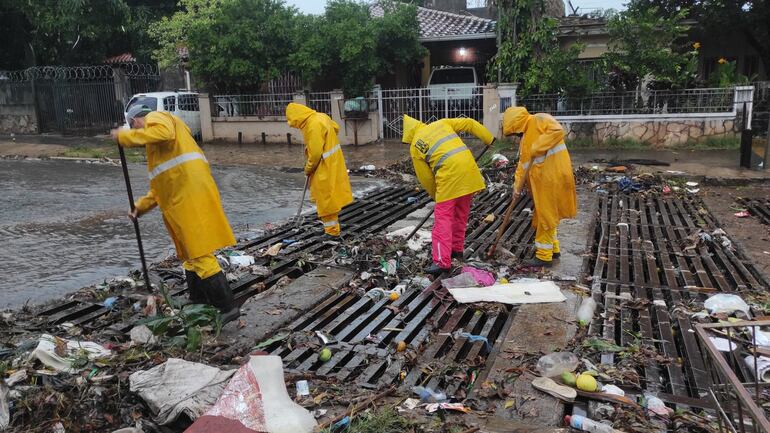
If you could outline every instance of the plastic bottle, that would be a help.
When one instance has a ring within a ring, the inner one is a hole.
[[[554,377],[559,376],[565,371],[570,372],[576,369],[580,362],[579,358],[571,352],[554,352],[541,357],[538,361],[536,367],[541,374],[546,377]]]
[[[447,398],[445,393],[441,392],[436,392],[429,388],[420,386],[416,386],[411,389],[415,394],[419,395],[421,402],[426,403],[437,403],[445,401]]]
[[[595,300],[591,297],[585,297],[582,301],[577,313],[578,323],[579,321],[580,326],[587,326],[591,321],[593,317],[597,305]]]
[[[567,415],[564,420],[566,424],[575,429],[592,433],[614,433],[618,431],[608,424],[601,423],[579,415]]]

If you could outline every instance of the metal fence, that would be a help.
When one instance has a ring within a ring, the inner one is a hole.
[[[554,94],[537,94],[520,97],[516,104],[526,107],[530,112],[543,112],[558,116],[622,115],[680,114],[687,113],[731,113],[734,108],[734,88],[704,88],[702,89],[627,91],[621,92],[601,92],[593,93],[584,97],[570,97]]]
[[[154,91],[160,86],[160,76],[157,69],[151,65],[131,64],[107,65],[73,67],[34,67],[19,71],[0,71],[0,101],[0,105],[7,105],[20,100],[18,95],[31,95],[23,103],[34,105],[37,115],[40,132],[83,133],[103,132],[124,122],[124,106],[133,94]]]
[[[695,325],[696,332],[704,349],[707,371],[711,374],[712,384],[710,391],[712,401],[717,410],[720,432],[760,433],[770,431],[770,422],[768,418],[768,407],[770,407],[770,361],[765,332],[761,329],[770,326],[770,321],[754,321],[752,322],[701,324]]]
[[[318,112],[321,112],[331,116],[331,92],[311,92],[306,95],[307,99],[308,106]]]
[[[402,135],[403,123],[403,115],[406,114],[425,123],[429,123],[442,118],[455,117],[468,117],[483,122],[483,86],[468,86],[466,87],[427,88],[387,89],[381,90],[381,113],[383,120],[383,135],[385,139],[400,139]]]
[[[286,106],[293,101],[294,93],[270,93],[268,94],[226,95],[216,95],[212,97],[212,115],[216,117],[229,117],[248,116],[265,117],[269,116],[278,117],[285,117]]]

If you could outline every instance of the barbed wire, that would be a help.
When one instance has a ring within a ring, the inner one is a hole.
[[[91,80],[108,79],[113,78],[116,74],[120,74],[130,77],[151,77],[158,76],[159,72],[157,66],[149,64],[127,63],[120,63],[109,65],[79,66],[43,66],[31,67],[23,70],[5,71],[0,70],[0,80],[8,80],[14,82],[25,82],[42,79],[57,80],[63,81],[72,80]]]

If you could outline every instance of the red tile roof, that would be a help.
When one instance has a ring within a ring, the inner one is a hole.
[[[132,63],[136,62],[136,58],[130,53],[126,53],[111,57],[104,60],[104,63],[110,64],[123,63]]]

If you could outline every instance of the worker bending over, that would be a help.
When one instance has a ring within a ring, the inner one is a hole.
[[[287,120],[290,127],[300,129],[303,135],[305,148],[305,164],[304,171],[309,180],[311,199],[316,205],[319,218],[322,220],[326,234],[332,237],[337,237],[341,234],[338,213],[342,208],[353,201],[350,183],[344,158],[338,138],[339,126],[326,114],[317,112],[309,107],[296,103],[289,103],[286,109]]]
[[[491,145],[494,140],[493,135],[477,121],[467,118],[442,119],[427,125],[404,114],[402,142],[410,144],[410,152],[416,175],[420,183],[429,195],[435,200],[434,223],[432,234],[432,252],[433,264],[425,271],[430,274],[437,275],[450,269],[452,258],[462,258],[464,249],[465,236],[472,198],[475,193],[485,189],[485,184],[473,155],[457,134],[465,131],[471,133],[487,145]]]
[[[130,147],[145,146],[150,182],[150,191],[146,195],[135,202],[135,210],[129,215],[133,219],[138,218],[157,206],[161,211],[165,225],[175,245],[177,255],[183,262],[191,302],[198,304],[209,304],[219,309],[225,322],[238,318],[239,311],[234,302],[233,295],[226,277],[213,254],[216,250],[235,244],[234,236],[220,201],[220,196],[205,156],[194,140],[188,127],[181,119],[167,112],[155,112],[143,105],[135,105],[127,112],[127,120],[131,129],[113,129],[111,134],[121,146]]]
[[[571,160],[564,141],[564,131],[560,124],[550,115],[542,113],[530,115],[525,107],[510,107],[503,113],[503,135],[523,134],[519,148],[519,161],[515,175],[514,194],[520,194],[525,186],[530,190],[534,201],[534,211],[532,215],[532,225],[536,232],[535,240],[536,252],[535,257],[525,262],[525,266],[538,267],[550,267],[553,259],[560,257],[560,249],[557,237],[557,228],[561,219],[574,218],[576,214],[576,190]],[[523,176],[529,167],[528,177]]]

